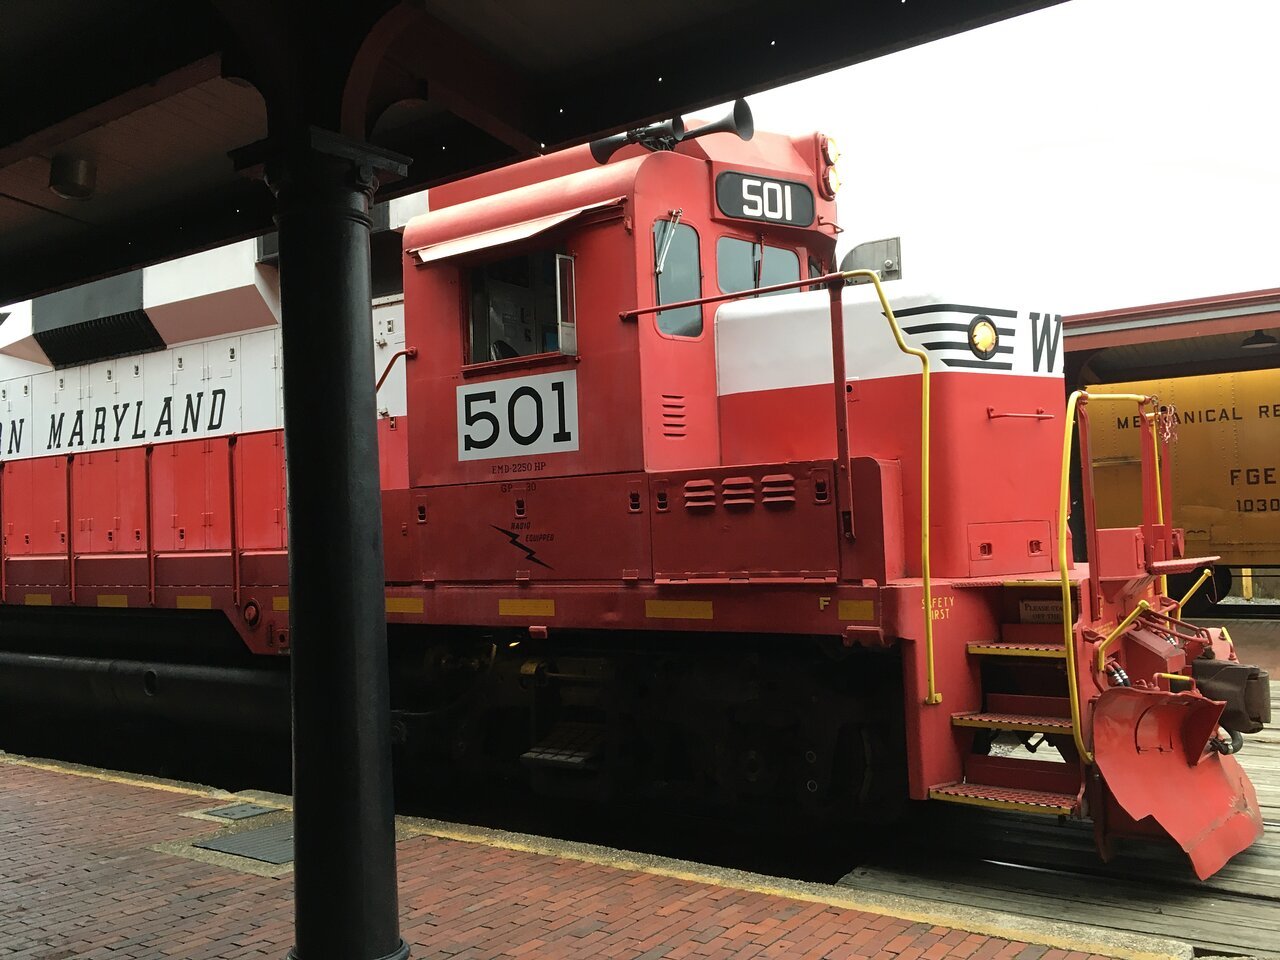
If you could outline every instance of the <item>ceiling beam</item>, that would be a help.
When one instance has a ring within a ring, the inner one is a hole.
[[[395,102],[414,96],[430,100],[511,148],[519,156],[538,152],[541,144],[533,129],[533,80],[509,64],[492,57],[467,38],[415,6],[403,2],[389,11],[371,30],[353,62],[343,100],[342,131],[349,136],[367,137],[380,115]]]
[[[0,113],[0,167],[33,154],[216,75],[221,64],[216,55],[220,38],[210,15],[198,5],[171,3],[154,4],[138,3],[131,16],[116,16],[106,22],[59,34],[57,41],[0,61],[0,88],[6,91],[5,107]]]
[[[0,146],[0,169],[32,156],[54,151],[59,145],[150,105],[157,103],[209,80],[218,78],[221,73],[221,57],[217,54],[211,54],[180,67],[146,84],[133,87],[49,125],[38,128],[24,135],[10,131],[0,132],[0,136],[15,136],[19,137]]]

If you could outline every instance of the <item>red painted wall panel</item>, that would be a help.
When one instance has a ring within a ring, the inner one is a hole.
[[[650,483],[655,506],[653,517],[653,559],[655,576],[662,579],[811,578],[836,578],[839,566],[838,535],[830,465],[815,463],[793,463],[776,466],[727,468],[652,475]]]
[[[379,417],[378,422],[380,485],[383,490],[406,489],[409,485],[408,450],[409,426],[407,417]]]
[[[33,460],[7,462],[4,466],[3,505],[7,556],[32,556],[65,554],[67,549],[67,462],[64,456],[57,456]]]
[[[404,503],[410,530],[421,538],[426,576],[443,581],[608,580],[651,576],[647,495],[644,474],[623,474],[594,477],[564,478],[439,488],[424,492],[422,500]],[[420,503],[426,510],[426,524],[418,524],[415,512]],[[383,524],[392,528],[398,518],[386,517]]]
[[[230,546],[229,462],[226,437],[210,440],[196,440],[156,446],[152,457],[155,534],[157,551],[208,550],[227,550]]]
[[[6,558],[29,555],[31,551],[30,544],[32,460],[6,462],[3,466],[3,496],[0,500],[0,512],[3,518],[3,533],[4,553]]]
[[[90,554],[146,551],[145,450],[140,447],[120,450],[79,454],[71,461],[74,543],[76,554]]]
[[[237,537],[240,550],[281,550],[285,544],[285,469],[282,431],[270,431],[239,436],[235,449]]]
[[[1058,378],[949,372],[932,378],[931,461],[931,557],[934,576],[991,576],[1048,570],[1053,550],[1064,399]],[[828,383],[791,389],[729,395],[719,398],[728,462],[779,460],[791,456],[835,456],[834,408]],[[908,576],[919,576],[920,472],[920,377],[901,376],[854,382],[848,406],[851,455],[900,462]],[[1004,529],[998,543],[976,526],[1027,521],[1035,526]],[[971,559],[971,544],[991,543],[992,554]],[[1025,417],[1038,410],[1047,411],[1048,420]],[[1040,540],[1040,551],[1032,555],[1028,544]],[[855,528],[860,523],[855,502]]]

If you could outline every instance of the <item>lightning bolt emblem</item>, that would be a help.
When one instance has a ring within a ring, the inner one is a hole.
[[[522,551],[530,561],[550,570],[552,567],[536,556],[536,551],[519,542],[520,533],[490,524],[493,529],[507,537],[511,545]]]

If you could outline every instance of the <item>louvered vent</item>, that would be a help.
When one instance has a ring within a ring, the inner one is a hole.
[[[726,477],[722,482],[722,499],[725,506],[732,507],[753,506],[755,502],[755,484],[752,477]]]
[[[714,509],[716,502],[715,486],[714,481],[707,479],[692,480],[685,483],[684,487],[685,505],[687,509]]]
[[[663,435],[672,438],[687,436],[685,397],[680,395],[668,395],[664,394],[661,398],[662,402],[662,417]]]
[[[143,309],[137,309],[109,316],[100,317],[34,332],[35,339],[54,366],[60,368],[100,360],[164,349],[166,345]]]
[[[794,505],[796,501],[795,477],[790,474],[775,474],[762,477],[762,502],[767,505]]]

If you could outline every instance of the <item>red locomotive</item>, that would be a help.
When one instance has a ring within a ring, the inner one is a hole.
[[[1162,581],[1212,561],[1184,556],[1163,461],[1162,414],[1154,397],[1063,397],[1061,317],[996,300],[989,288],[938,290],[835,266],[834,146],[826,138],[752,134],[742,106],[724,123],[687,130],[675,121],[434,188],[430,208],[403,231],[403,297],[375,305],[374,326],[386,369],[380,382],[382,494],[394,697],[403,738],[462,767],[523,771],[547,792],[632,795],[844,819],[883,816],[905,797],[1093,819],[1101,850],[1117,835],[1173,836],[1206,877],[1262,832],[1255,792],[1231,754],[1268,719],[1267,674],[1237,661],[1226,632],[1187,625]],[[4,380],[3,593],[7,623],[39,606],[210,612],[229,621],[254,655],[288,652],[288,596],[276,332],[270,328]],[[1073,563],[1067,485],[1076,422],[1088,465],[1087,409],[1101,402],[1132,404],[1144,423],[1144,476],[1131,527],[1097,529],[1087,469],[1074,519],[1092,563]],[[113,651],[110,702],[142,711],[190,711],[178,667]],[[37,682],[55,644],[6,653],[8,699],[58,696]]]

